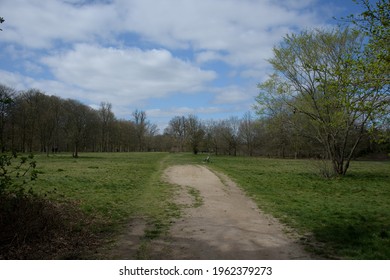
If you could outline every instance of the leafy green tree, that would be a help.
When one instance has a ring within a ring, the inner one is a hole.
[[[351,15],[348,17],[348,21],[352,22],[356,27],[365,33],[369,38],[369,42],[367,45],[367,51],[372,52],[379,62],[384,66],[390,62],[390,2],[387,0],[380,0],[373,4],[368,0],[355,0],[353,1],[362,6],[364,10],[361,14],[355,15]]]
[[[355,28],[359,29],[367,36],[368,40],[364,50],[365,58],[359,67],[363,68],[368,75],[365,76],[365,81],[368,87],[382,89],[383,92],[389,92],[390,80],[390,2],[387,0],[380,0],[374,3],[372,1],[364,0],[354,0],[354,2],[361,6],[364,10],[361,14],[355,15],[350,15],[347,19],[348,22],[353,24]],[[390,141],[389,129],[390,125],[390,104],[388,104],[387,108],[384,109],[388,112],[387,117],[377,124],[381,129],[377,130],[380,132],[380,141]]]
[[[291,117],[288,121],[298,120],[307,126],[312,138],[319,142],[322,146],[326,157],[331,160],[335,173],[339,175],[345,175],[349,167],[350,162],[361,139],[382,117],[389,102],[389,95],[387,90],[372,83],[372,73],[367,73],[363,67],[367,60],[366,56],[361,52],[364,47],[364,37],[360,32],[346,28],[329,31],[321,30],[307,31],[297,34],[287,35],[280,46],[274,48],[274,57],[269,60],[275,71],[269,80],[259,86],[260,92],[258,99],[258,107],[264,106],[268,101],[279,106],[288,106],[291,113],[300,117]]]

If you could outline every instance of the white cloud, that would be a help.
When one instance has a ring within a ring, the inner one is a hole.
[[[34,79],[28,76],[18,73],[6,71],[0,69],[0,82],[19,91],[23,91],[31,88],[38,89],[45,92],[50,95],[56,95],[65,98],[77,99],[78,101],[83,95],[83,91],[59,81],[43,79]]]
[[[243,87],[233,86],[229,86],[227,87],[214,89],[213,91],[214,91],[216,95],[214,101],[215,104],[235,104],[249,101],[253,101],[253,90],[249,90]]]
[[[197,100],[197,104],[191,104],[191,97],[187,104],[181,99],[179,108],[172,99],[164,103],[173,104],[171,110],[162,107],[161,111],[150,111],[151,114],[210,114],[225,113],[226,108],[242,108],[253,102],[253,97],[256,93],[256,85],[253,81],[263,81],[270,64],[265,59],[272,57],[272,47],[279,42],[285,34],[322,25],[325,18],[331,18],[332,10],[324,10],[329,4],[316,0],[212,0],[64,0],[0,0],[0,10],[6,21],[2,24],[1,41],[2,53],[0,67],[0,80],[18,89],[37,88],[62,97],[79,99],[88,104],[98,104],[102,101],[112,102],[114,110],[122,116],[128,114],[132,108],[148,108],[150,99],[171,97],[175,93],[200,93],[204,100]],[[25,76],[18,73],[30,73]],[[212,63],[218,61],[225,63]]]
[[[268,78],[269,73],[272,72],[272,68],[269,66],[270,67],[265,66],[265,67],[259,69],[253,68],[243,70],[240,74],[241,77],[249,79],[253,79],[258,83],[260,83],[264,81]]]
[[[223,55],[215,51],[203,51],[196,54],[196,62],[199,64],[201,64],[212,61],[219,60],[223,61],[225,59]]]
[[[196,50],[207,50],[197,58],[201,61],[207,61],[206,58],[217,59],[222,57],[216,55],[218,51],[226,51],[225,62],[234,65],[252,65],[261,59],[269,56],[271,47],[287,33],[295,29],[320,24],[320,16],[307,7],[313,6],[313,1],[308,0],[264,1],[242,0],[243,1],[229,0],[197,1],[189,0],[168,0],[164,1],[138,0],[129,1],[117,0],[117,4],[122,7],[124,29],[140,34],[144,39],[164,45],[171,48],[192,48]],[[292,2],[299,4],[295,7]]]
[[[147,116],[149,116],[153,118],[172,118],[176,116],[187,116],[192,114],[196,115],[200,114],[204,115],[204,114],[208,115],[218,113],[224,112],[224,109],[223,109],[219,107],[215,107],[211,106],[212,107],[175,107],[164,109],[152,109],[146,110]]]
[[[26,70],[27,71],[31,73],[35,73],[38,74],[43,72],[43,71],[42,67],[35,63],[28,60],[27,59],[24,63],[24,67]]]
[[[205,71],[173,56],[169,51],[160,49],[144,50],[136,48],[119,49],[102,47],[84,44],[77,44],[73,50],[45,57],[41,61],[50,68],[58,80],[85,90],[86,94],[82,97],[89,100],[104,100],[108,95],[111,103],[120,105],[133,103],[152,98],[166,97],[170,94],[180,92],[184,93],[193,92],[202,88],[208,82],[216,78],[215,71]]]
[[[166,0],[162,1],[148,0],[115,0],[104,3],[100,1],[96,2],[82,1],[89,4],[76,5],[67,1],[53,0],[49,1],[33,0],[3,0],[0,6],[0,10],[5,11],[6,23],[5,32],[1,33],[3,40],[37,48],[51,48],[56,41],[69,43],[80,42],[93,42],[100,38],[100,42],[114,41],[115,35],[131,32],[138,34],[142,39],[173,49],[184,48],[205,51],[200,57],[201,61],[213,54],[212,59],[220,59],[220,55],[214,56],[220,51],[226,52],[225,61],[233,65],[252,65],[261,59],[269,56],[271,47],[277,42],[288,32],[298,29],[321,24],[322,15],[312,9],[314,5],[315,0],[285,0],[281,1],[225,0],[201,1],[187,0]]]
[[[5,20],[2,38],[5,41],[17,43],[21,45],[36,48],[48,48],[52,47],[56,40],[63,42],[70,42],[91,41],[98,37],[107,37],[114,29],[117,22],[116,15],[117,17],[116,7],[112,5],[96,3],[85,5],[73,5],[65,1],[53,0],[49,1],[33,0],[2,0],[0,4],[0,9]]]
[[[0,82],[3,84],[13,88],[17,90],[24,90],[29,83],[33,81],[32,79],[27,79],[20,74],[2,70],[0,68]]]

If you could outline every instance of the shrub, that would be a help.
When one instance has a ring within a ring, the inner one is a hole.
[[[16,153],[8,154],[4,153],[0,155],[0,195],[8,194],[21,195],[25,192],[25,188],[24,188],[28,181],[27,178],[34,181],[37,177],[36,166],[36,162],[33,155],[31,154],[27,157],[23,156],[19,157]]]

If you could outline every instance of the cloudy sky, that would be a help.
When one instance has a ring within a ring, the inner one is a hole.
[[[350,0],[127,0],[0,0],[0,16],[6,20],[1,26],[0,39],[0,83],[21,90],[36,88],[52,95],[79,100],[95,108],[102,102],[110,102],[117,117],[129,120],[134,109],[144,110],[151,121],[163,128],[173,116],[195,114],[204,119],[218,119],[233,116],[241,116],[252,107],[257,91],[256,84],[263,81],[271,71],[266,60],[272,56],[272,47],[280,42],[284,35],[304,29],[336,25],[334,18],[358,12],[360,7]]]

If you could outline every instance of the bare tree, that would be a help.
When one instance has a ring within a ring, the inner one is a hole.
[[[101,135],[101,151],[106,152],[110,151],[111,134],[113,129],[113,125],[115,120],[115,117],[112,111],[112,104],[107,102],[102,102],[100,106],[100,108],[98,112],[100,121]]]
[[[204,140],[208,149],[208,151],[212,151],[215,155],[217,155],[221,152],[222,146],[222,142],[221,129],[220,122],[213,120],[208,120],[210,121],[206,121],[204,126],[205,132],[205,138]]]
[[[135,125],[137,140],[138,147],[138,151],[145,151],[146,145],[145,139],[147,131],[148,124],[146,115],[145,111],[134,110],[133,115]]]
[[[42,106],[41,115],[39,123],[40,141],[41,151],[45,151],[48,157],[50,152],[54,152],[58,151],[58,144],[60,136],[62,115],[64,114],[63,109],[62,103],[63,103],[61,99],[55,96],[47,96],[43,95],[41,101],[40,106]]]
[[[129,152],[135,150],[135,145],[133,137],[136,134],[135,129],[134,123],[132,121],[124,120],[119,120],[115,122],[117,127],[115,130],[116,134],[115,134],[114,138],[118,140],[116,142],[117,150],[120,152]]]
[[[228,151],[229,155],[233,155],[236,156],[237,154],[240,143],[239,130],[240,125],[240,121],[238,117],[230,117],[229,119],[222,121],[221,126],[222,124],[222,135],[226,142],[228,147]]]
[[[75,159],[79,156],[79,152],[85,142],[86,134],[88,127],[91,113],[92,109],[79,102],[75,100],[67,100],[64,105],[66,112],[66,122],[64,128],[68,137],[69,144],[72,146],[72,154]]]
[[[246,112],[243,117],[240,123],[239,129],[239,133],[241,141],[246,147],[247,152],[249,156],[253,156],[255,143],[256,131],[255,127],[255,123],[252,116],[250,112]]]
[[[189,145],[191,149],[194,154],[198,154],[200,146],[203,140],[204,134],[205,134],[203,126],[201,122],[196,115],[190,115],[186,118],[187,140]]]
[[[172,136],[174,140],[175,144],[174,144],[180,153],[184,151],[184,147],[187,135],[186,126],[186,118],[183,116],[175,116],[175,117],[171,119],[168,126],[166,130],[166,133]]]
[[[1,152],[4,152],[6,148],[5,133],[6,126],[9,116],[11,107],[16,91],[13,89],[4,85],[0,84],[0,148]]]

